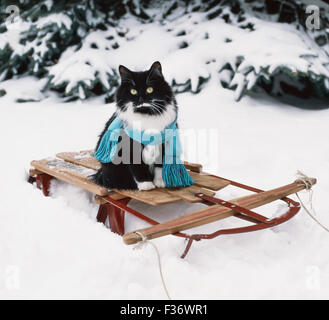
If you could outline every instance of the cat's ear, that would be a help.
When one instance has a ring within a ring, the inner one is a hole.
[[[148,80],[149,80],[156,78],[163,78],[162,69],[161,65],[159,61],[157,61],[153,63],[149,71]]]
[[[119,68],[119,72],[121,77],[121,81],[124,82],[134,82],[133,79],[132,71],[130,70],[126,67],[122,65],[120,65]]]

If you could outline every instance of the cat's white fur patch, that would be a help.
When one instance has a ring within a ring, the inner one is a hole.
[[[134,112],[134,108],[132,102],[128,103],[125,111],[118,111],[118,116],[122,121],[126,122],[129,127],[139,130],[146,131],[144,130],[155,131],[161,131],[165,129],[165,127],[172,123],[176,118],[176,107],[172,104],[168,104],[166,108],[161,115],[150,115],[138,113]]]
[[[145,145],[142,154],[143,161],[148,165],[150,165],[154,164],[157,159],[160,155],[161,153],[162,145]]]
[[[154,172],[154,178],[153,182],[156,187],[161,188],[165,188],[165,184],[162,177],[162,167],[155,167]]]
[[[144,181],[146,182],[137,182],[137,186],[139,191],[148,190],[154,189],[155,188],[155,184],[154,186],[153,182],[149,181]]]

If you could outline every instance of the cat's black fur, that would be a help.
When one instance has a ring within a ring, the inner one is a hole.
[[[121,78],[121,84],[118,88],[116,94],[116,102],[117,110],[108,121],[100,136],[95,151],[97,149],[103,136],[112,122],[118,115],[126,127],[131,125],[138,117],[143,126],[144,121],[149,126],[154,124],[154,129],[164,130],[161,128],[156,128],[157,125],[165,126],[171,123],[177,115],[177,106],[175,98],[170,87],[163,77],[161,65],[159,62],[155,62],[148,71],[138,72],[131,71],[124,66],[120,66],[119,70]],[[130,152],[129,159],[129,163],[116,163],[115,159],[110,163],[103,163],[101,167],[92,179],[98,184],[113,189],[141,189],[142,182],[149,182],[147,188],[151,188],[151,183],[154,182],[154,170],[158,167],[162,167],[162,156],[164,152],[164,145],[160,146],[161,152],[161,161],[159,157],[156,163],[150,164],[145,163],[142,155],[145,146],[127,136],[124,130],[121,130],[120,142],[130,144],[129,150],[135,152]],[[133,158],[135,153],[142,162],[135,164]],[[116,158],[123,156],[119,153],[127,149],[123,147],[116,156]],[[153,93],[146,93],[149,87],[153,87]],[[133,95],[131,89],[137,90],[137,94]]]

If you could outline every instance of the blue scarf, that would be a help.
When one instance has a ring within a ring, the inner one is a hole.
[[[126,127],[124,128],[120,119],[117,116],[112,122],[103,136],[96,152],[94,153],[94,157],[103,163],[107,163],[112,162],[117,153],[117,147],[119,138],[121,134],[121,130],[124,129],[127,135],[132,139],[144,145],[157,145],[165,143],[165,153],[163,157],[163,161],[162,178],[167,188],[168,187],[187,187],[194,183],[194,182],[188,173],[184,165],[180,159],[181,149],[177,126],[177,119],[169,125],[162,131],[158,133],[147,133],[143,131],[134,130]]]

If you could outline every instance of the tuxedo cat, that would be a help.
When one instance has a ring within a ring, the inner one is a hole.
[[[132,129],[136,127],[143,132],[162,131],[177,119],[177,104],[171,88],[165,80],[162,73],[162,68],[160,62],[154,62],[149,70],[140,72],[134,72],[125,67],[120,64],[119,71],[121,79],[121,83],[117,90],[115,98],[117,108],[115,112],[106,124],[104,129],[100,136],[95,151],[99,147],[102,139],[111,124],[118,119],[126,127]],[[122,145],[112,161],[108,163],[102,163],[101,167],[92,179],[98,184],[111,189],[148,190],[157,187],[166,187],[162,177],[162,161],[165,150],[164,143],[156,145],[144,144],[130,138],[125,132],[125,130],[121,130],[119,140]],[[121,161],[125,156],[127,161]],[[123,154],[128,150],[127,154]]]

